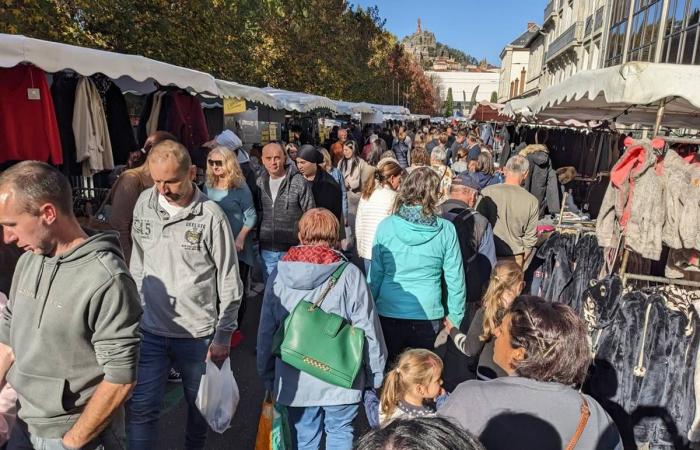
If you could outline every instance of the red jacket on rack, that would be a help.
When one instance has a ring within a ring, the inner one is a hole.
[[[172,106],[168,112],[169,116],[167,129],[178,138],[183,145],[191,151],[197,150],[201,145],[209,140],[208,131],[204,114],[199,100],[185,91],[176,91],[171,94]]]
[[[16,160],[36,160],[53,163],[57,165],[63,162],[61,143],[52,99],[45,73],[36,67],[28,64],[21,64],[11,68],[0,68],[0,163]],[[30,99],[30,92],[33,96],[38,89],[39,99]]]

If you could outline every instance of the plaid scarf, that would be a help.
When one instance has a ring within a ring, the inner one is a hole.
[[[337,251],[325,246],[308,246],[303,245],[290,248],[282,259],[283,261],[290,262],[303,262],[315,264],[331,264],[342,260],[341,256]]]

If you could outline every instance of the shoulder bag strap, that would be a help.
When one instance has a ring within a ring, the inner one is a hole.
[[[565,450],[574,450],[587,424],[587,422],[590,416],[590,410],[586,398],[581,394],[582,403],[581,408],[581,413],[579,422],[578,426],[574,435],[565,448]]]
[[[330,291],[335,285],[348,265],[349,263],[345,261],[330,275],[329,281],[324,289],[321,294],[313,304],[313,309],[318,308],[325,298]]]

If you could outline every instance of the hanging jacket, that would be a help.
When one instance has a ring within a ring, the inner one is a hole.
[[[665,209],[663,205],[664,187],[662,178],[655,173],[657,158],[648,140],[638,142],[631,146],[614,167],[611,173],[611,180],[604,197],[597,220],[596,233],[600,245],[604,247],[617,247],[619,233],[623,232],[626,238],[625,243],[627,247],[645,258],[656,260],[660,259],[662,247],[662,230],[665,218]]]
[[[60,137],[53,103],[44,72],[36,67],[26,64],[21,64],[11,68],[0,68],[0,127],[0,162],[34,159],[55,164],[62,164],[63,158]],[[37,89],[39,93],[39,100],[28,100],[28,92],[30,88]]]
[[[524,187],[537,198],[540,206],[540,217],[544,216],[545,208],[552,214],[558,213],[560,210],[558,183],[557,177],[552,165],[547,147],[540,144],[533,144],[526,147],[518,153],[522,156],[526,157],[529,163],[529,172]]]
[[[83,176],[90,176],[104,170],[110,170],[114,168],[114,164],[110,136],[103,104],[97,88],[91,79],[83,76],[77,84],[73,117],[73,128],[76,146],[76,153],[77,161],[83,162]]]
[[[258,213],[260,240],[261,248],[266,250],[285,251],[290,247],[298,244],[298,222],[304,212],[315,207],[315,203],[311,187],[301,174],[297,171],[294,165],[288,165],[286,171],[285,178],[279,188],[277,196],[273,202],[269,185],[270,176],[266,170],[256,181],[260,196],[260,201]]]
[[[693,183],[693,179],[697,181],[700,177],[700,168],[683,160],[674,150],[668,150],[663,160],[663,178],[665,186],[664,196],[666,213],[663,229],[663,242],[672,249],[696,248],[696,238],[698,224],[697,220],[699,212],[698,195],[700,185]]]

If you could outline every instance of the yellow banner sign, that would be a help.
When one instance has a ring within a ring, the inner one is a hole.
[[[224,98],[224,115],[229,115],[244,112],[246,111],[246,103],[245,99],[237,98]]]

